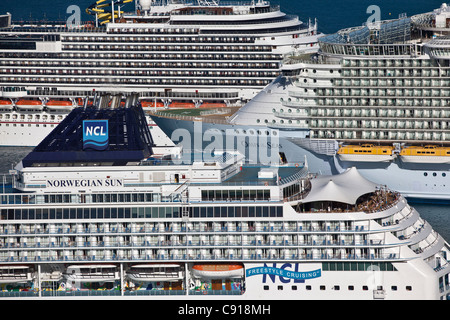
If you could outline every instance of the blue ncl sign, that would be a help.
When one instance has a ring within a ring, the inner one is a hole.
[[[109,142],[108,124],[108,120],[83,120],[83,149],[104,150],[108,148]]]

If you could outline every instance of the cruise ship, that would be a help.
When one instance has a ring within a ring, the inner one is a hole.
[[[320,34],[315,21],[301,22],[297,16],[289,15],[281,11],[279,5],[271,5],[268,1],[226,2],[198,0],[192,2],[173,0],[162,1],[140,0],[133,3],[129,0],[99,0],[86,9],[94,21],[78,23],[71,17],[64,23],[28,24],[24,22],[11,23],[11,15],[0,17],[0,126],[0,146],[36,146],[73,108],[84,104],[87,98],[93,99],[94,93],[139,92],[144,108],[220,108],[226,106],[240,106],[249,100],[281,73],[280,65],[284,55],[294,49],[306,51],[318,51],[317,39]],[[154,140],[163,145],[170,145],[170,140],[159,131],[154,134]],[[130,12],[124,12],[128,8],[135,9]]]
[[[151,134],[136,95],[126,95],[125,106],[115,103],[105,109],[98,105],[76,108],[29,154],[11,171],[13,185],[3,184],[0,196],[0,299],[62,299],[66,298],[183,300],[242,299],[248,300],[325,299],[430,299],[445,300],[450,297],[450,246],[399,193],[365,179],[355,167],[335,176],[318,176],[309,171],[307,164],[247,165],[242,154],[234,150],[217,150],[207,158],[203,156],[192,163],[183,163],[175,154],[168,158],[153,156]]]
[[[201,127],[196,121],[182,121],[168,113],[153,117],[156,122],[170,138],[177,129],[185,128],[193,132],[205,132],[209,130],[229,131],[246,139],[259,134],[272,136],[277,134],[279,154],[290,162],[302,161],[306,155],[311,169],[327,174],[342,172],[351,167],[356,166],[362,175],[374,182],[384,184],[408,197],[425,200],[450,200],[450,54],[450,9],[445,3],[439,8],[431,12],[408,17],[403,15],[396,19],[345,29],[319,39],[320,51],[316,54],[307,55],[294,53],[286,58],[283,64],[283,75],[277,78],[252,100],[231,117],[220,122],[203,120]],[[268,147],[263,141],[257,147]]]

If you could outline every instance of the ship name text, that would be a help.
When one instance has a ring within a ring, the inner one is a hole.
[[[119,179],[57,179],[53,180],[47,180],[47,188],[58,188],[79,187],[123,187],[123,180]]]

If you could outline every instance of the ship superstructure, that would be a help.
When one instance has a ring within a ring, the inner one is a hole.
[[[449,245],[400,194],[363,178],[355,167],[338,176],[313,176],[305,164],[272,166],[246,165],[243,155],[233,150],[217,150],[208,157],[184,165],[177,156],[170,159],[153,157],[151,136],[141,108],[135,106],[136,97],[127,97],[124,107],[113,103],[111,108],[88,107],[76,109],[36,148],[15,167],[13,187],[3,186],[0,209],[0,298],[68,298],[93,296],[97,298],[200,299],[446,299],[449,294]]]
[[[450,9],[444,3],[440,8],[428,13],[408,17],[404,15],[396,19],[345,29],[319,39],[320,52],[311,55],[297,54],[288,55],[283,65],[283,74],[254,98],[227,121],[234,128],[253,128],[257,130],[276,130],[283,139],[283,151],[290,162],[308,155],[310,166],[316,164],[323,173],[339,172],[356,165],[367,178],[384,184],[410,197],[448,199],[449,171],[450,107],[450,63],[446,53],[448,41]],[[183,127],[179,122],[175,125],[167,124],[167,135],[176,126]],[[411,159],[411,147],[421,147]]]
[[[245,3],[164,1],[150,1],[144,0],[134,3],[134,12],[124,12],[132,3],[114,0],[96,2],[86,10],[95,17],[95,21],[78,25],[60,24],[48,24],[42,25],[19,23],[0,28],[0,65],[1,127],[0,145],[22,145],[35,146],[51,131],[51,127],[68,113],[67,109],[84,104],[86,97],[94,98],[92,93],[139,92],[144,106],[159,108],[210,108],[240,105],[251,98],[280,74],[280,63],[284,54],[295,49],[311,51],[317,50],[317,24],[301,22],[297,17],[283,13],[279,7],[266,1],[254,1]]]

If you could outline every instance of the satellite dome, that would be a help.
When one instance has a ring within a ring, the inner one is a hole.
[[[141,10],[146,11],[150,10],[151,4],[152,4],[152,0],[139,0],[139,3],[141,7]]]

